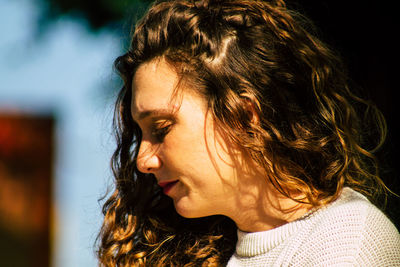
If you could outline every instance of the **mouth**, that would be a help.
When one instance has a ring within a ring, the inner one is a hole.
[[[180,180],[174,180],[176,181],[172,181],[160,182],[158,183],[161,188],[163,189],[163,193],[167,195],[168,195],[168,194],[171,190],[179,181]]]

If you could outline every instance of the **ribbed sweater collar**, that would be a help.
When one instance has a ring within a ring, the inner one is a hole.
[[[267,253],[269,251],[279,245],[295,233],[308,225],[308,220],[316,216],[328,208],[338,204],[343,201],[348,201],[347,198],[357,196],[365,199],[365,197],[349,188],[344,188],[341,194],[337,200],[325,206],[315,210],[311,210],[300,218],[292,222],[287,223],[279,227],[267,231],[257,232],[244,232],[238,229],[237,231],[238,239],[236,246],[236,254],[241,257],[251,257]]]
[[[287,223],[281,226],[267,231],[257,232],[244,232],[238,229],[238,239],[236,247],[236,255],[243,257],[251,257],[266,253],[275,247],[279,245],[286,239],[292,235],[305,224],[304,219],[300,219],[293,222]]]

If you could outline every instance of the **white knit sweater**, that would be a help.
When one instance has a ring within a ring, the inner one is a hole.
[[[400,266],[400,233],[385,215],[362,195],[349,188],[345,188],[338,199],[325,207],[310,213],[297,220],[268,231],[262,232],[246,233],[238,230],[238,240],[235,253],[228,262],[228,267],[243,266],[352,266]]]

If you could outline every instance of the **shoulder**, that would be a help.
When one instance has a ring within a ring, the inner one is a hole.
[[[310,215],[309,219],[312,224],[312,228],[310,228],[308,238],[304,240],[304,247],[308,247],[309,255],[313,255],[310,259],[315,265],[334,264],[369,266],[375,264],[382,266],[400,266],[400,236],[398,231],[392,222],[386,217],[384,213],[371,203],[362,195],[349,188],[345,188],[338,200]],[[319,255],[320,257],[315,258],[314,255]]]
[[[388,218],[364,196],[349,188],[345,188],[339,198],[332,203],[309,213],[300,219],[269,231],[252,233],[238,233],[238,242],[235,254],[231,257],[228,266],[350,266],[400,266],[400,236],[398,231]]]
[[[400,266],[400,235],[394,224],[393,224],[383,212],[369,202],[366,202],[363,215],[364,223],[360,228],[359,233],[359,240],[358,251],[356,259],[358,265],[365,266],[371,265],[371,259],[374,259],[375,265],[382,266]]]

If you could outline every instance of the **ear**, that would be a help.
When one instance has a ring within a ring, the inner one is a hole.
[[[251,123],[260,125],[259,124],[260,122],[260,118],[259,116],[261,109],[259,101],[253,96],[246,93],[241,93],[243,94],[240,94],[242,100],[245,108],[248,114],[251,121]]]

